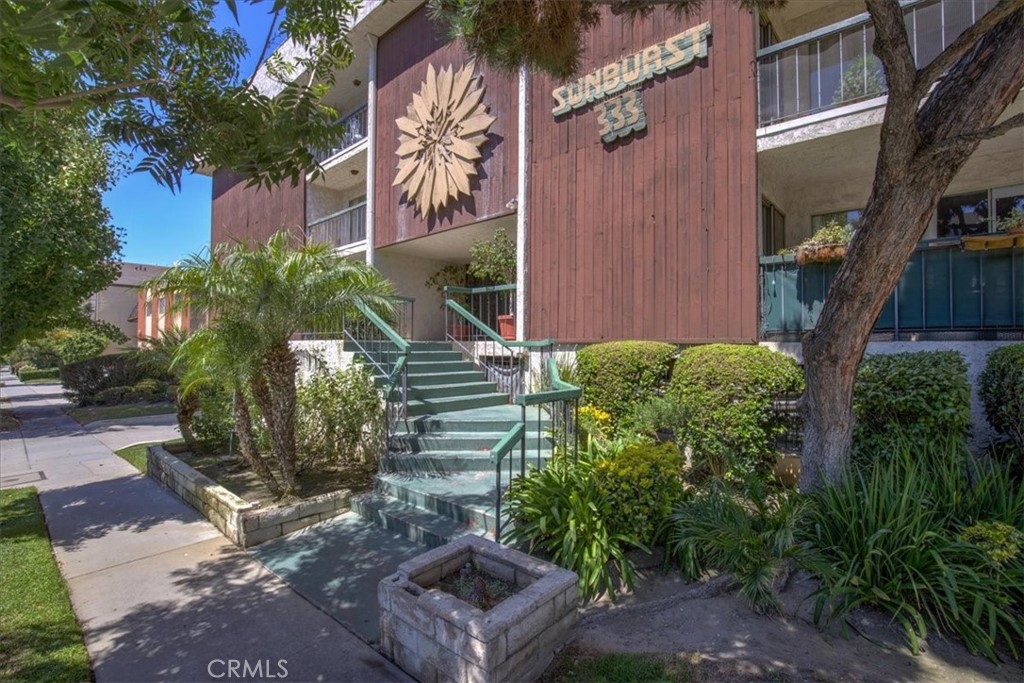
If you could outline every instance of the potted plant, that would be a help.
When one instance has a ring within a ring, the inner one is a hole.
[[[443,267],[436,272],[425,282],[425,286],[435,290],[444,297],[446,286],[469,287],[469,267],[465,264],[450,264]],[[448,332],[452,338],[461,341],[469,340],[470,334],[470,324],[453,315],[449,323],[449,328]],[[460,293],[454,293],[448,297],[463,306],[469,304],[467,295]]]
[[[471,259],[468,269],[470,274],[477,280],[488,285],[515,284],[517,261],[515,244],[507,234],[504,228],[498,228],[491,240],[476,240],[470,248]],[[505,340],[514,340],[516,336],[515,316],[511,312],[497,315],[498,332]]]
[[[1024,208],[1017,207],[1013,209],[1003,218],[998,223],[998,228],[1008,234],[1024,234]]]
[[[834,220],[828,223],[818,230],[809,238],[795,248],[795,256],[797,264],[804,265],[812,263],[826,263],[844,259],[853,233],[853,226],[849,224],[842,224]]]

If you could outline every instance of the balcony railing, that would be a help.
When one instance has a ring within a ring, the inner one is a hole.
[[[367,137],[367,107],[364,106],[354,112],[338,120],[337,125],[343,127],[344,131],[341,138],[336,146],[325,150],[318,150],[316,156],[317,160],[322,162],[359,143]]]
[[[361,241],[366,239],[366,203],[361,203],[319,219],[309,224],[306,229],[306,240],[310,243],[321,243],[336,247],[340,247]]]
[[[763,49],[758,52],[759,126],[765,126],[878,96],[887,92],[882,64],[873,52],[874,29],[866,13],[856,17]],[[904,2],[906,27],[917,68],[927,65],[960,34],[996,4],[997,0],[913,0]]]
[[[913,254],[898,285],[883,309],[875,325],[875,332],[892,332],[895,337],[904,332],[1015,330],[1024,334],[1024,246],[963,252],[958,244],[922,243]],[[768,336],[808,331],[816,324],[827,292],[839,267],[840,263],[797,265],[792,256],[773,256],[760,258],[762,332]]]

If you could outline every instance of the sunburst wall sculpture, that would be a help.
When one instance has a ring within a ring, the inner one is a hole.
[[[450,66],[438,71],[428,64],[426,79],[407,108],[407,116],[395,120],[400,132],[397,153],[399,159],[397,176],[392,186],[403,186],[410,202],[414,203],[421,215],[426,216],[429,210],[439,212],[451,200],[470,194],[470,179],[477,174],[477,163],[482,157],[480,150],[487,138],[487,130],[496,119],[488,114],[487,107],[482,101],[485,90],[474,76],[474,64],[470,62],[457,71]]]

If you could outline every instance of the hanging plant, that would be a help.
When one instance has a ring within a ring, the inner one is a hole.
[[[795,258],[797,263],[801,265],[812,263],[826,263],[841,260],[845,257],[853,232],[853,227],[849,224],[841,224],[837,221],[830,221],[811,236],[795,248]]]

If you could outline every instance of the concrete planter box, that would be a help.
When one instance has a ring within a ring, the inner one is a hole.
[[[466,536],[401,564],[396,573],[383,579],[377,588],[381,614],[381,648],[385,655],[422,683],[468,683],[525,682],[536,680],[550,664],[554,656],[570,639],[577,616],[578,591],[576,574],[480,537]],[[446,576],[459,571],[468,562],[483,572],[519,585],[520,591],[485,612],[437,588],[429,588]]]
[[[147,450],[147,475],[161,483],[214,524],[229,540],[242,547],[250,547],[344,513],[350,509],[350,491],[344,490],[328,493],[285,506],[264,509],[242,499],[158,446],[150,446]]]

